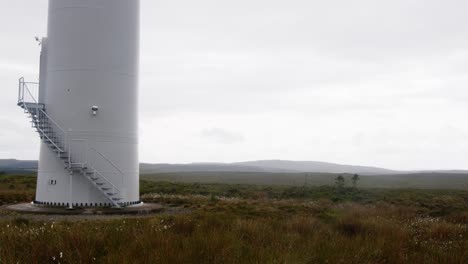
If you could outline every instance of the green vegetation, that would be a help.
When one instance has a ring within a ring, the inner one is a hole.
[[[13,214],[0,210],[0,263],[217,263],[468,263],[468,192],[461,190],[369,189],[356,188],[348,177],[347,183],[338,191],[336,186],[302,186],[215,184],[156,182],[145,180],[141,182],[142,199],[146,202],[158,202],[172,208],[170,213],[132,219],[94,220],[72,219],[65,221],[44,221],[30,216]],[[0,180],[0,203],[10,203],[9,195],[22,192],[32,194],[35,178],[1,175]],[[30,201],[26,195],[22,201]],[[13,184],[15,189],[8,189]]]
[[[34,198],[35,189],[36,185],[36,177],[28,175],[18,175],[0,174],[0,205],[15,203],[25,201],[32,201]]]
[[[351,179],[353,187],[353,188],[357,188],[358,184],[358,183],[360,179],[358,174],[354,174]]]
[[[142,175],[143,179],[155,181],[164,181],[190,183],[204,183],[235,184],[266,185],[313,186],[334,185],[337,174],[317,173],[263,173],[241,172],[178,172],[176,173],[168,173],[146,174]],[[419,174],[397,175],[373,176],[358,175],[357,182],[360,188],[395,188],[399,189],[404,188],[427,189],[449,189],[468,190],[468,174],[446,173],[417,173]],[[354,175],[350,174],[342,174],[348,187],[352,186]]]
[[[341,175],[340,175],[335,178],[335,187],[337,192],[342,193],[345,191],[345,178]]]

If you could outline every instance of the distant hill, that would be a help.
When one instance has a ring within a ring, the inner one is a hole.
[[[336,174],[345,173],[365,175],[388,175],[403,174],[428,173],[464,174],[468,172],[459,170],[447,171],[397,171],[381,168],[364,166],[344,165],[331,163],[311,161],[265,160],[253,161],[230,163],[201,163],[179,164],[158,164],[140,163],[140,169],[142,174],[166,173],[179,172],[240,172],[285,173],[327,173]],[[0,160],[0,171],[33,171],[37,170],[38,165],[37,161],[26,161],[11,159]]]
[[[297,172],[297,171],[288,169],[276,168],[267,168],[259,166],[238,164],[236,163],[232,163],[228,164],[224,163],[203,163],[181,164],[153,164],[141,163],[140,166],[141,173],[146,174],[144,173],[183,172]]]
[[[9,159],[0,159],[0,171],[36,171],[38,167],[38,162],[36,161],[23,160]]]
[[[344,165],[330,163],[311,161],[298,161],[276,160],[262,160],[260,161],[254,161],[231,163],[203,163],[181,164],[141,164],[141,169],[142,173],[156,173],[179,172],[250,172],[291,173],[308,172],[321,173],[349,173],[367,175],[384,175],[404,173],[381,168],[360,166]]]
[[[235,163],[237,165],[242,165],[247,166],[258,167],[262,168],[267,171],[271,171],[277,169],[294,172],[306,172],[329,173],[348,173],[368,175],[373,175],[378,174],[382,175],[387,174],[395,174],[399,172],[386,169],[374,167],[359,166],[347,165],[343,165],[331,163],[311,161],[298,161],[276,160],[263,160],[261,161],[254,161]]]
[[[356,173],[362,176],[358,186],[365,188],[402,188],[455,189],[468,190],[468,171],[420,171],[404,172],[372,167],[334,164],[321,162],[306,161],[265,160],[263,161],[255,161],[232,163],[204,163],[182,164],[150,164],[144,163],[140,164],[142,179],[161,181],[200,183],[254,184],[259,185],[286,185],[301,186],[305,184],[313,186],[333,185],[335,177],[339,174],[344,174],[349,185],[351,175]],[[10,159],[0,161],[0,171],[5,171],[9,173],[29,173],[37,170],[37,161],[25,161]]]

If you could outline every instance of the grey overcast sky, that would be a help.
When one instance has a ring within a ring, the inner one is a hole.
[[[153,163],[224,162],[267,159],[314,160],[351,164],[380,166],[395,169],[468,169],[468,14],[468,0],[401,0],[383,1],[369,0],[289,1],[263,0],[142,0],[140,114],[140,161]],[[0,140],[0,158],[38,159],[39,140],[30,127],[27,118],[16,105],[18,76],[37,81],[39,48],[34,41],[34,36],[46,36],[47,0],[0,0]]]

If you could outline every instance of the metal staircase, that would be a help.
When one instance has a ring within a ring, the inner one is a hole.
[[[72,154],[71,147],[71,142],[78,141],[86,141],[81,139],[73,139],[69,137],[68,131],[61,128],[59,124],[50,117],[47,113],[45,105],[37,101],[35,96],[28,87],[28,85],[37,85],[37,83],[25,82],[23,77],[19,81],[19,89],[18,104],[31,119],[32,127],[36,129],[41,139],[57,157],[63,164],[65,169],[72,175],[80,175],[85,178],[103,195],[107,198],[113,208],[122,208],[122,199],[120,190],[105,177],[104,174],[97,169],[85,159],[84,161],[80,161]],[[108,164],[116,169],[119,173],[124,174],[115,164],[94,148],[90,148],[86,147],[86,152],[91,151],[96,153],[106,160]],[[71,208],[72,203],[68,204]]]

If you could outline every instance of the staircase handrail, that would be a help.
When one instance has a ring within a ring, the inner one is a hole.
[[[41,128],[37,127],[35,128],[39,129],[42,133],[42,135],[46,137],[52,145],[53,145],[61,152],[65,152],[65,149],[59,146],[50,138],[46,134]]]
[[[109,164],[117,170],[120,174],[124,176],[125,175],[123,171],[113,162],[107,157],[102,153],[100,152],[96,149],[92,147],[89,147],[89,149],[95,152],[105,159]]]
[[[36,99],[32,94],[30,90],[27,85],[28,84],[38,84],[36,83],[30,82],[26,82],[24,81],[24,77],[23,77],[19,79],[20,85],[20,95],[21,93],[21,87],[22,89],[22,94],[20,98],[19,97],[19,102],[23,102],[25,107],[29,110],[29,106],[28,108],[24,99],[24,95],[25,91],[27,92],[34,102],[35,104],[39,104],[38,103]],[[37,108],[40,112],[46,116],[59,130],[59,132],[61,132],[65,138],[65,147],[67,144],[67,134],[66,130],[61,127],[55,120],[42,109],[41,108]]]
[[[120,190],[110,181],[98,170],[93,166],[89,167],[102,178],[109,184],[113,187],[113,189],[117,190],[118,193],[120,193]]]
[[[24,76],[19,79],[19,88],[18,99],[18,103],[23,102],[23,103],[27,103],[25,100],[24,96],[25,94],[25,89],[24,89],[25,87],[34,103],[38,104],[38,102],[35,97],[33,94],[32,96],[32,94],[27,86],[27,84],[32,84],[37,85],[40,83],[34,82],[27,82],[24,80]]]
[[[68,160],[69,166],[80,165],[83,167],[84,167],[88,164],[87,151],[88,141],[85,139],[78,139],[68,138],[67,142],[67,148],[69,153],[68,158]],[[72,142],[82,142],[84,143],[81,143],[85,145],[84,158],[82,162],[76,162],[76,158],[72,160],[72,152],[73,154],[72,147]]]
[[[88,147],[88,140],[84,139],[70,139],[70,141],[76,141],[74,140],[83,141],[85,145],[87,150],[85,151],[90,151],[90,150],[96,153],[103,158],[114,168],[123,176],[125,176],[124,172],[113,162],[105,155],[93,147]],[[86,166],[88,166],[94,171],[116,190],[120,193],[120,191],[108,178],[104,176],[104,174],[99,171],[94,165],[90,164],[90,163],[87,158],[85,158],[85,162]],[[85,156],[88,157],[88,155]]]
[[[42,129],[38,126],[36,126],[36,129],[40,130],[42,132],[42,136],[45,136],[53,146],[54,146],[61,152],[65,152],[65,149],[57,145],[47,134],[47,133],[44,132],[43,129]],[[27,111],[27,112],[31,113],[31,112],[28,106],[26,104],[22,107],[25,107]],[[38,109],[37,107],[36,109]]]
[[[65,136],[67,135],[67,131],[62,128],[55,120],[42,109],[39,109],[57,128],[58,128],[61,133]]]
[[[104,193],[109,200],[117,207],[120,207],[117,199],[110,197],[116,194],[121,194],[121,191],[102,173],[96,169],[95,165],[90,163],[87,157],[89,151],[93,151],[103,158],[110,165],[117,170],[120,174],[124,176],[124,172],[113,162],[105,155],[94,148],[88,146],[88,140],[84,139],[70,139],[70,133],[72,130],[65,131],[51,116],[47,114],[44,108],[44,104],[40,104],[29,88],[27,84],[38,84],[31,82],[25,82],[23,77],[19,79],[18,103],[25,111],[33,117],[33,122],[37,130],[41,132],[41,136],[47,138],[50,143],[57,148],[60,152],[64,152],[68,151],[68,168],[70,171],[72,164],[72,156],[70,143],[73,141],[83,141],[85,144],[84,154],[85,152],[85,159],[84,163],[74,163],[83,165],[83,169],[89,166],[95,176],[98,175],[100,180],[104,181],[108,186],[112,188],[112,195],[108,193]],[[63,134],[62,142],[56,140],[52,140],[43,129],[42,126],[37,124],[38,121],[42,123],[40,114],[43,114],[48,122],[54,125],[55,133]],[[25,96],[26,94],[30,96],[26,100]],[[57,146],[63,144],[63,147]],[[105,192],[105,190],[101,190],[101,192]],[[33,108],[35,112],[31,110]]]

